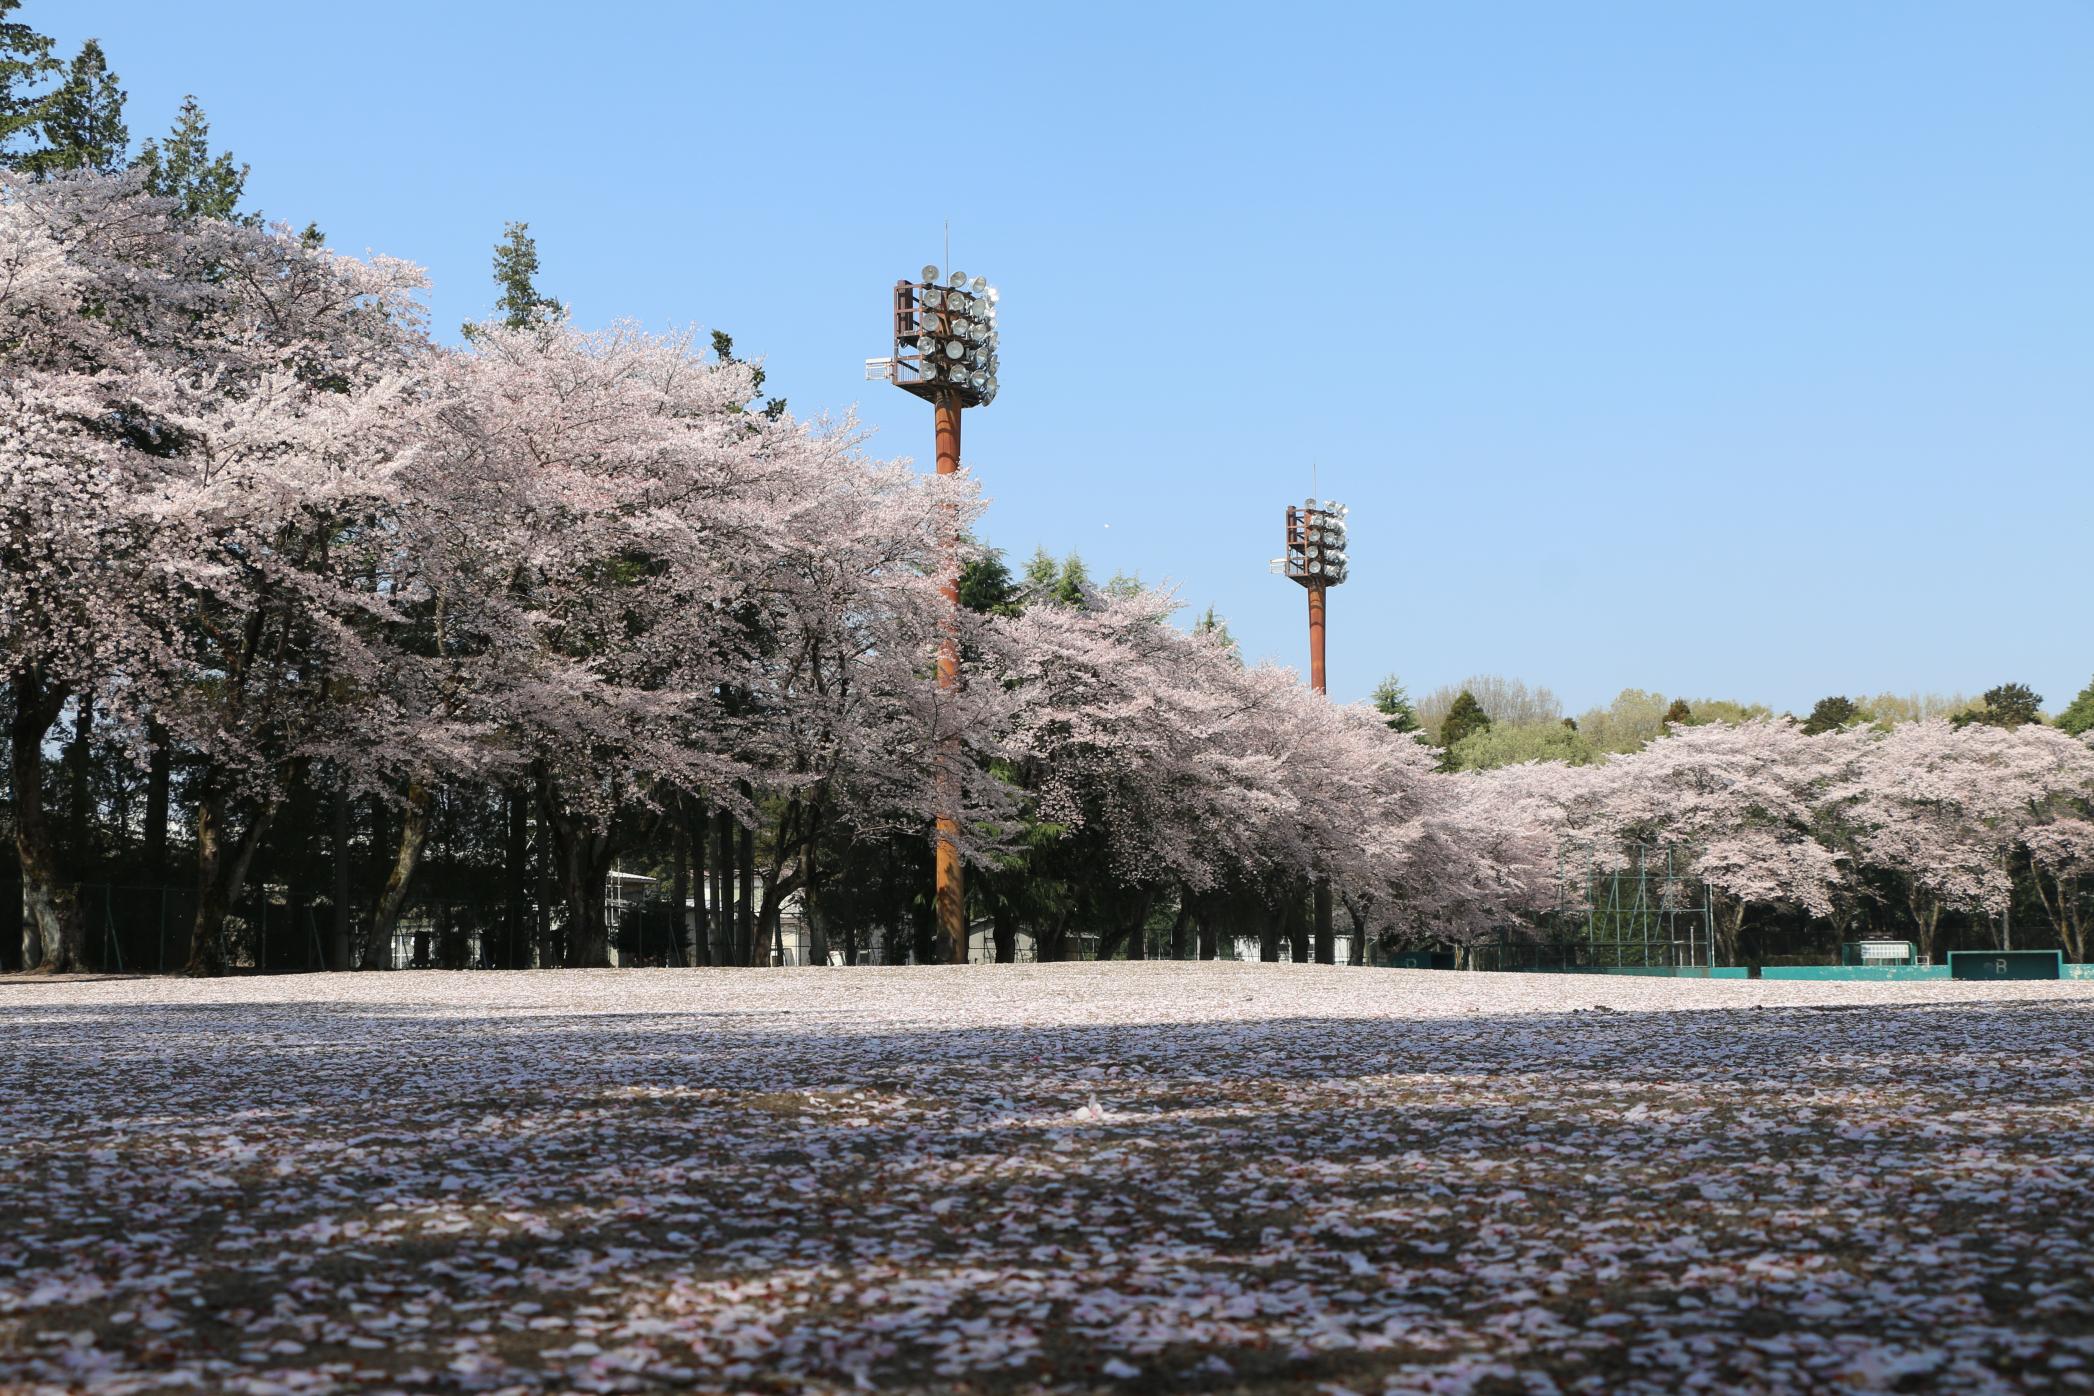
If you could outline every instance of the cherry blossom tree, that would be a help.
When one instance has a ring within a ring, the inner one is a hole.
[[[1896,876],[1905,889],[1921,954],[1933,955],[1939,919],[1946,909],[1995,916],[2005,912],[2011,896],[2013,852],[2046,811],[2094,792],[2094,767],[2085,744],[2052,728],[2033,724],[2012,729],[1934,719],[1898,725],[1886,734],[1870,736],[1854,769],[1839,789],[1846,819],[1855,826],[1857,855],[1867,864]],[[2053,877],[2073,865],[2074,833],[2069,827],[2039,838],[2030,853],[2040,851]]]

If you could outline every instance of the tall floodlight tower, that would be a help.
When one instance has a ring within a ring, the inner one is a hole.
[[[1326,694],[1325,642],[1327,589],[1343,583],[1349,571],[1349,559],[1345,550],[1349,509],[1336,501],[1311,498],[1299,506],[1289,505],[1286,512],[1286,552],[1272,561],[1272,569],[1301,583],[1307,593],[1311,685],[1318,694]],[[1314,959],[1319,963],[1335,963],[1335,951],[1330,884],[1326,876],[1317,876],[1314,887]]]
[[[993,403],[997,393],[997,290],[982,279],[953,270],[942,281],[937,266],[924,266],[919,281],[899,280],[893,290],[892,317],[893,351],[891,357],[867,361],[867,378],[882,377],[933,406],[937,473],[950,476],[960,468],[962,409]],[[935,909],[951,963],[966,963],[968,949],[963,873],[958,844],[962,751],[957,728],[948,724],[935,757]],[[958,688],[958,530],[949,512],[943,589],[949,607],[936,665],[938,686],[948,692]]]

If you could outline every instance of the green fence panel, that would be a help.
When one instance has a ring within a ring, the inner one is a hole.
[[[1951,951],[1948,956],[1951,977],[1960,980],[2049,980],[2064,978],[2062,952],[2055,950],[1995,950],[1991,951]]]

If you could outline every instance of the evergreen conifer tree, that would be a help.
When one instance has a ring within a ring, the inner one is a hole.
[[[1400,733],[1417,732],[1420,728],[1414,706],[1398,676],[1392,674],[1384,677],[1373,692],[1372,700],[1377,710],[1383,714],[1390,729]]]
[[[175,123],[165,141],[147,139],[134,166],[142,170],[148,191],[174,201],[185,218],[196,219],[233,219],[250,169],[244,164],[236,164],[230,152],[210,153],[208,120],[194,95],[186,96]]]
[[[1440,746],[1449,751],[1460,741],[1474,732],[1488,729],[1492,724],[1492,719],[1469,690],[1464,689],[1456,697],[1442,722],[1440,732]]]
[[[99,41],[88,38],[72,62],[62,83],[42,102],[38,128],[43,144],[20,159],[20,167],[41,176],[84,169],[108,174],[123,167],[130,139],[123,117],[125,97],[116,74],[109,72]]]
[[[51,40],[21,21],[8,18],[20,6],[21,0],[0,0],[0,166],[13,167],[25,160],[27,152],[19,147],[25,138],[33,139],[40,125],[49,94],[32,91],[43,79],[61,70],[63,65],[51,55]]]
[[[2072,735],[2078,736],[2094,729],[2094,680],[2090,680],[2089,684],[2079,693],[2071,704],[2058,716],[2057,725],[2060,729]]]

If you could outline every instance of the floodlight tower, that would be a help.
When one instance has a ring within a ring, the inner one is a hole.
[[[1345,549],[1349,508],[1335,501],[1311,498],[1286,510],[1286,552],[1271,562],[1272,570],[1298,581],[1307,591],[1311,686],[1318,694],[1326,694],[1325,641],[1326,589],[1343,583],[1349,572],[1349,559]],[[1329,878],[1317,877],[1314,887],[1314,957],[1318,963],[1333,963],[1336,959]]]
[[[918,281],[900,280],[894,286],[892,309],[893,354],[867,363],[867,378],[881,377],[933,405],[937,474],[950,476],[960,468],[962,408],[988,405],[997,397],[997,290],[980,277],[953,270],[941,283],[938,267],[929,264]],[[956,726],[942,734],[935,760],[935,911],[952,963],[965,963],[968,951],[963,874],[958,845],[962,753]],[[950,691],[958,688],[958,533],[948,511],[944,592],[949,608],[936,664],[939,688]]]

